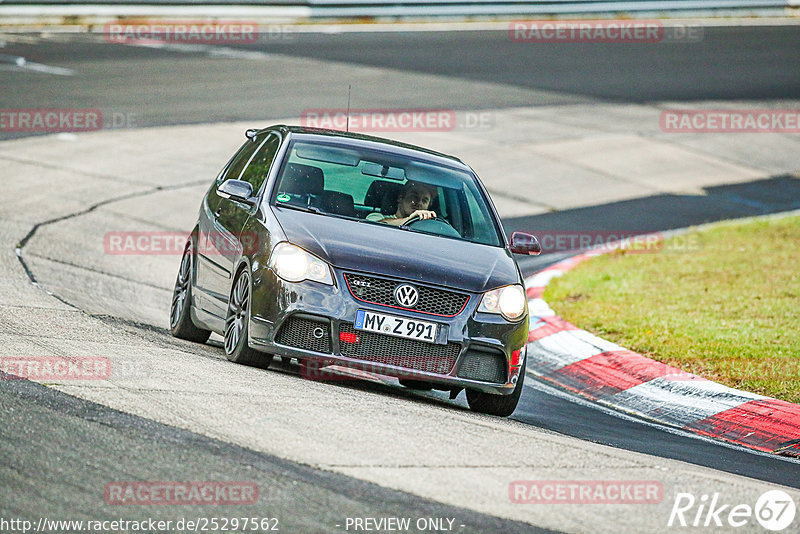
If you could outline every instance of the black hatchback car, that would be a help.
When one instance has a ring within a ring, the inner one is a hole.
[[[411,388],[450,390],[452,398],[465,388],[470,408],[479,412],[507,417],[515,410],[523,386],[528,326],[527,300],[520,271],[511,253],[538,254],[540,245],[530,234],[515,233],[509,246],[489,196],[473,170],[458,159],[411,145],[363,135],[295,127],[277,126],[246,131],[246,142],[220,172],[202,202],[198,222],[187,243],[174,290],[170,320],[173,336],[204,343],[213,331],[223,336],[226,356],[236,363],[267,367],[274,357],[299,360],[302,370],[338,365],[396,378]]]

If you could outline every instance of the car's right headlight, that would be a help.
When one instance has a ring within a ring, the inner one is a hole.
[[[485,293],[477,310],[481,312],[500,314],[505,318],[512,321],[521,317],[525,312],[527,305],[527,300],[525,291],[521,285],[509,285]]]
[[[299,247],[288,242],[281,242],[275,246],[269,261],[269,265],[281,279],[291,282],[299,282],[305,280],[311,280],[329,285],[334,285],[329,264]]]

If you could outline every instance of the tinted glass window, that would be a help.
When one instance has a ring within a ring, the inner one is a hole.
[[[239,179],[246,181],[252,185],[254,194],[258,193],[261,186],[267,177],[271,166],[280,144],[279,138],[275,135],[270,135],[264,141],[252,157],[249,163]]]
[[[497,246],[502,244],[493,216],[474,176],[468,172],[395,153],[317,143],[297,140],[292,142],[274,192],[273,201],[275,205],[303,209],[339,217],[358,219],[371,224],[385,224],[387,218],[404,217],[399,201],[406,197],[407,205],[427,204],[418,208],[434,211],[440,220],[421,221],[408,226],[409,230]]]
[[[249,140],[241,147],[228,166],[225,172],[219,178],[219,182],[230,179],[239,179],[240,176],[243,170],[253,155],[260,145],[258,138],[255,141]]]

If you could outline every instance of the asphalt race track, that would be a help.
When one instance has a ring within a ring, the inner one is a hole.
[[[217,510],[195,507],[113,507],[102,502],[103,485],[114,480],[249,480],[260,487],[259,516],[280,518],[283,532],[344,531],[345,517],[448,517],[463,532],[530,532],[534,526],[559,531],[664,531],[675,492],[720,493],[730,502],[751,502],[774,484],[800,489],[800,463],[684,435],[602,410],[531,380],[510,422],[468,413],[463,395],[454,401],[380,382],[315,383],[301,380],[292,366],[266,372],[228,364],[217,340],[202,348],[170,338],[165,328],[167,303],[179,257],[115,257],[103,253],[102,233],[111,230],[188,230],[206,186],[240,141],[244,127],[294,117],[311,108],[344,108],[348,83],[353,85],[353,108],[446,108],[490,118],[490,126],[472,131],[387,134],[455,153],[478,169],[504,216],[506,229],[662,231],[710,221],[781,212],[800,207],[798,135],[668,139],[658,128],[658,111],[671,107],[759,106],[797,109],[800,98],[800,27],[705,28],[702,42],[651,45],[536,45],[509,42],[506,32],[469,32],[288,34],[250,46],[187,50],[174,47],[109,45],[96,36],[49,33],[2,34],[0,54],[71,71],[59,75],[0,62],[3,108],[98,108],[124,128],[49,137],[0,131],[4,185],[0,299],[3,355],[110,354],[120,362],[120,381],[109,385],[53,384],[49,387],[17,380],[0,381],[0,445],[1,515],[34,518],[131,518],[253,514],[246,506]],[[664,486],[664,503],[633,513],[622,505],[535,508],[509,504],[507,485],[517,479],[586,479],[660,480]],[[683,181],[657,174],[661,159],[641,160],[652,176],[630,179],[631,169],[603,170],[568,155],[609,151],[609,143],[634,160],[638,153],[688,159]],[[524,271],[533,272],[565,256],[567,252],[520,261]],[[547,169],[521,185],[518,176]],[[22,264],[13,250],[22,244]]]
[[[619,44],[539,44],[510,42],[507,31],[459,32],[297,34],[277,32],[252,45],[225,46],[223,51],[188,50],[181,54],[174,48],[105,46],[101,36],[4,36],[3,55],[20,56],[37,63],[75,69],[79,74],[72,76],[50,75],[0,64],[5,87],[25,87],[3,95],[5,108],[27,108],[55,102],[63,107],[104,109],[134,115],[137,126],[295,117],[308,108],[345,108],[348,84],[352,86],[352,108],[450,108],[472,110],[592,102],[638,103],[664,101],[747,101],[793,99],[800,93],[798,27],[763,27],[703,28],[703,40],[697,43]]]

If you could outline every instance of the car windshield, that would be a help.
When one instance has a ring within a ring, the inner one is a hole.
[[[405,215],[399,205],[401,198],[414,198],[414,202],[427,202],[427,209],[436,213],[436,219],[410,221],[403,229],[494,246],[502,244],[492,213],[473,175],[464,171],[395,153],[372,150],[364,148],[295,140],[291,145],[272,196],[274,205],[307,210],[327,215],[356,219],[367,223],[384,224],[383,220]]]

